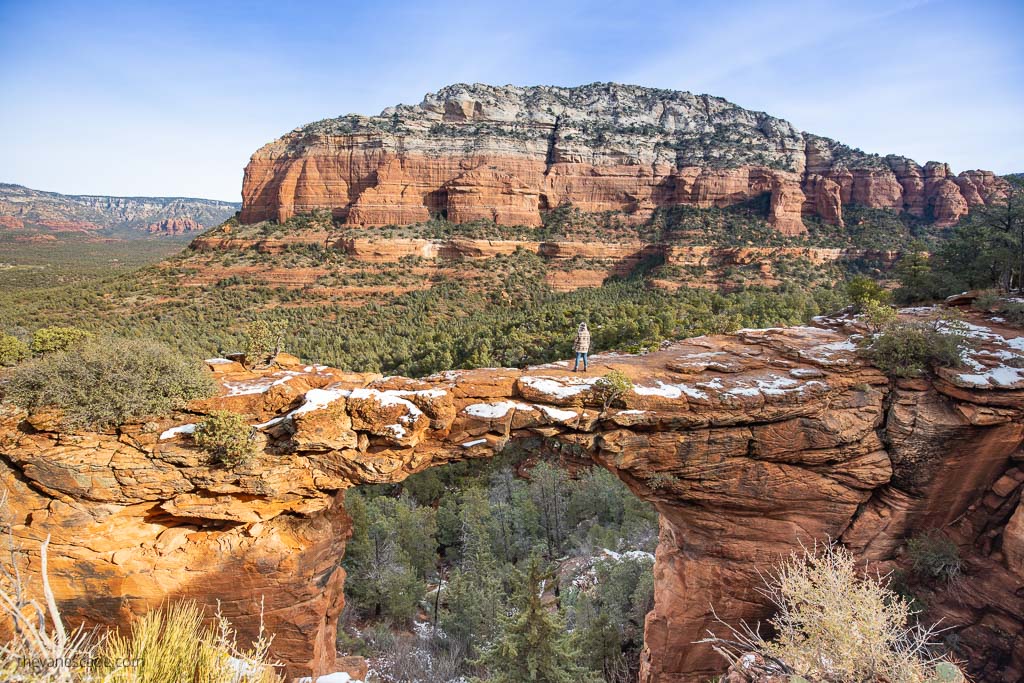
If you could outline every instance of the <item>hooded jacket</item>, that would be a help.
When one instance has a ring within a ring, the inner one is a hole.
[[[573,347],[573,351],[577,353],[588,353],[590,348],[591,340],[590,333],[585,324],[581,324],[578,329],[577,335]]]

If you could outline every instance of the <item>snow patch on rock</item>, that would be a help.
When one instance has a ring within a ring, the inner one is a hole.
[[[496,419],[504,417],[510,410],[517,409],[533,410],[530,406],[511,401],[500,401],[502,402],[473,404],[466,407],[463,411],[468,415],[483,419]]]
[[[293,378],[303,373],[292,371],[284,371],[260,379],[245,381],[227,381],[222,384],[228,391],[228,396],[239,396],[265,393],[275,386],[281,385],[286,383]]]
[[[685,395],[690,398],[699,399],[707,399],[708,395],[703,391],[685,384],[667,384],[659,380],[654,387],[638,386],[633,386],[633,392],[642,396],[657,396],[672,399],[677,399]]]
[[[521,382],[539,392],[560,398],[570,398],[589,390],[598,379],[560,378],[525,376],[520,378]]]
[[[548,418],[557,422],[566,422],[578,418],[578,414],[574,411],[560,409],[544,405],[537,405],[535,407],[540,409]]]
[[[316,677],[316,683],[363,683],[361,680],[352,678],[347,672],[337,672]],[[313,683],[312,677],[303,677],[295,680],[299,683]]]
[[[197,425],[193,423],[178,426],[168,429],[161,433],[159,439],[162,440],[170,439],[180,434],[194,434]]]

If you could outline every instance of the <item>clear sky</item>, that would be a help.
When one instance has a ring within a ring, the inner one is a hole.
[[[424,94],[451,82],[575,85],[597,81],[614,81],[713,94],[789,120],[800,129],[831,137],[868,151],[950,162],[955,171],[981,167],[1001,172],[1024,171],[1024,0],[827,0],[800,2],[689,1],[467,2],[216,1],[136,2],[0,0],[0,180],[58,192],[127,195],[180,195],[239,200],[243,166],[256,148],[305,122],[352,112],[374,114],[390,104],[419,102]]]

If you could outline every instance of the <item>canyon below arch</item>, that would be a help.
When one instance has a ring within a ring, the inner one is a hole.
[[[416,472],[453,461],[491,457],[513,440],[567,461],[590,460],[610,470],[661,514],[655,568],[655,608],[647,615],[641,682],[682,683],[721,674],[727,664],[706,645],[696,644],[709,631],[771,616],[759,588],[762,574],[790,553],[835,539],[882,572],[898,566],[906,539],[939,528],[957,542],[965,562],[961,586],[931,606],[970,656],[967,668],[978,680],[1017,680],[1024,672],[1024,508],[1020,503],[1024,472],[1024,375],[1006,359],[1024,356],[1022,332],[972,314],[972,370],[939,369],[932,379],[892,380],[863,360],[850,337],[857,325],[849,318],[819,319],[814,326],[755,330],[683,340],[643,355],[599,354],[587,374],[571,374],[565,361],[523,369],[492,368],[450,371],[419,379],[344,372],[282,355],[276,368],[252,373],[230,358],[206,361],[221,386],[220,395],[162,419],[103,432],[62,433],[54,413],[1,408],[0,441],[7,521],[32,570],[39,571],[39,544],[49,536],[50,581],[68,623],[117,625],[166,601],[187,598],[223,612],[246,638],[254,636],[261,620],[275,636],[272,653],[293,677],[334,671],[336,622],[344,604],[344,571],[340,565],[351,523],[344,509],[344,490],[359,484],[397,482]],[[212,465],[188,435],[202,415],[222,408],[247,415],[257,428],[262,451],[249,462],[231,469]],[[613,369],[625,373],[634,386],[604,411],[593,381]]]

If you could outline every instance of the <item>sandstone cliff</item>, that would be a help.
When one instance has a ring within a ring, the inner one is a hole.
[[[942,226],[953,225],[973,206],[984,204],[1002,192],[1003,182],[988,171],[966,171],[955,176],[946,164],[930,162],[923,167],[905,157],[870,155],[825,138],[803,133],[784,120],[746,110],[718,97],[635,86],[597,83],[580,87],[453,85],[427,95],[419,105],[390,107],[377,116],[347,116],[302,126],[257,151],[246,168],[241,219],[245,222],[280,220],[316,209],[328,209],[351,225],[376,226],[417,223],[439,214],[457,223],[483,218],[507,225],[540,226],[543,212],[568,203],[586,212],[618,211],[641,222],[656,208],[682,204],[700,207],[725,206],[770,193],[770,221],[784,235],[805,232],[802,216],[809,215],[843,226],[843,205],[856,204],[927,217]]]
[[[944,371],[938,379],[892,382],[854,353],[846,320],[809,327],[742,331],[736,335],[694,338],[643,356],[599,355],[589,375],[571,374],[564,362],[522,370],[490,369],[446,372],[420,380],[359,374],[293,362],[275,370],[251,374],[225,358],[207,361],[223,387],[220,396],[192,406],[187,413],[106,433],[61,434],[49,414],[0,413],[0,455],[11,530],[38,570],[37,543],[52,534],[50,565],[57,597],[72,620],[114,624],[174,596],[220,605],[245,635],[252,635],[262,603],[277,655],[294,674],[332,670],[337,617],[343,605],[344,573],[338,565],[349,529],[343,490],[364,482],[397,482],[414,472],[450,461],[491,456],[510,439],[529,440],[535,448],[594,459],[659,509],[661,532],[655,567],[655,609],[647,616],[642,680],[647,683],[693,682],[721,672],[726,664],[696,641],[714,624],[712,610],[731,623],[762,618],[770,612],[757,591],[759,571],[802,544],[836,537],[880,566],[898,559],[898,548],[912,532],[943,527],[954,529],[963,552],[972,559],[961,590],[971,598],[937,605],[985,680],[1012,681],[1024,674],[1024,507],[1020,503],[1024,432],[1024,370],[1024,336],[980,319],[971,331],[979,346],[963,371]],[[263,451],[251,463],[232,469],[213,467],[187,434],[204,412],[224,408],[247,414],[258,428]],[[609,369],[622,370],[636,383],[619,407],[602,414],[590,385]]]

